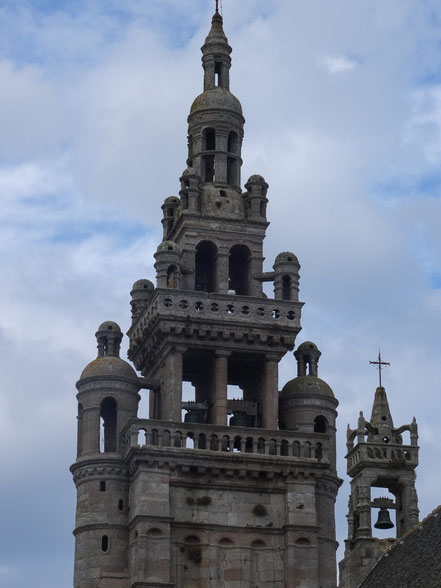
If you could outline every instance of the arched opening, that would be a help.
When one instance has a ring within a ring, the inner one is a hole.
[[[77,456],[81,456],[83,449],[83,406],[80,402],[78,405],[77,428]]]
[[[235,245],[230,249],[229,264],[229,290],[233,290],[238,295],[249,295],[249,270],[251,255],[250,251],[246,245]]]
[[[291,279],[290,277],[285,275],[282,279],[282,299],[285,300],[290,300],[291,283]]]
[[[229,184],[236,185],[238,184],[237,173],[238,165],[237,159],[233,157],[227,157],[227,180]]]
[[[215,129],[211,128],[207,128],[203,130],[202,150],[205,151],[211,151],[215,150],[216,146],[216,134]]]
[[[192,158],[193,154],[193,137],[194,136],[190,135],[188,137],[188,158],[189,160]]]
[[[318,442],[316,445],[314,455],[316,459],[321,460],[323,456],[323,447],[322,443]]]
[[[215,178],[215,158],[214,154],[210,155],[202,155],[202,182],[213,182]],[[216,147],[216,131],[212,128],[207,128],[203,130],[202,143],[202,151],[214,151]]]
[[[170,265],[167,271],[167,288],[174,289],[178,287],[177,280],[178,282],[178,268],[174,265]]]
[[[108,537],[109,536],[106,535],[102,536],[101,544],[101,548],[103,552],[107,552],[108,551],[109,543]]]
[[[202,158],[202,182],[213,182],[215,178],[215,160],[214,155],[204,155]]]
[[[221,86],[222,84],[222,63],[218,61],[216,62],[215,63],[215,86]]]
[[[228,151],[231,153],[238,154],[239,148],[239,138],[237,133],[233,131],[229,133],[228,140]]]
[[[199,291],[210,292],[215,291],[216,259],[217,255],[217,248],[211,241],[202,241],[196,246],[195,269],[195,290]]]
[[[295,540],[295,545],[298,546],[307,546],[311,545],[311,540],[310,542],[309,538],[304,537],[300,537]]]
[[[311,458],[311,453],[312,447],[310,442],[306,441],[303,447],[303,457],[307,458]]]
[[[100,409],[100,417],[101,427],[100,436],[101,442],[100,447],[102,452],[112,452],[116,451],[117,439],[116,431],[117,427],[117,406],[116,402],[113,398],[109,397],[102,401]]]
[[[327,431],[327,423],[328,425],[327,418],[322,415],[318,415],[314,420],[314,432],[319,433],[326,433]]]

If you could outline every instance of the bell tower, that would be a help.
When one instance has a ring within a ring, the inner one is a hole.
[[[91,363],[78,383],[81,416],[79,422],[79,456],[72,469],[78,489],[77,538],[75,588],[233,588],[240,586],[267,588],[336,588],[334,503],[340,482],[336,472],[335,441],[336,400],[330,387],[316,375],[320,351],[312,342],[303,343],[296,352],[300,375],[279,391],[279,361],[295,347],[303,303],[299,301],[299,260],[290,250],[278,254],[270,271],[263,271],[263,244],[267,227],[268,184],[261,175],[252,175],[241,189],[241,150],[245,123],[240,102],[230,91],[231,48],[223,30],[223,20],[217,8],[201,53],[204,76],[203,91],[192,104],[188,120],[188,164],[181,176],[179,194],[166,197],[163,204],[162,239],[155,254],[156,285],[145,278],[132,285],[128,356],[143,377],[138,377],[127,363],[104,356],[117,353],[122,335],[116,325],[100,326],[98,337],[100,372]],[[149,414],[138,414],[138,389],[149,389]],[[97,430],[100,417],[104,420],[104,437],[110,442],[100,454]],[[272,283],[274,296],[264,294],[263,283]],[[114,377],[109,365],[119,367]],[[118,331],[116,340],[108,333]]]
[[[364,417],[363,412],[360,412],[357,429],[347,429],[347,472],[351,479],[351,492],[349,500],[348,525],[348,535],[344,559],[340,563],[340,588],[356,588],[375,562],[395,540],[403,535],[418,523],[419,510],[415,482],[415,469],[418,464],[418,432],[415,417],[410,424],[396,428],[393,422],[385,389],[381,384],[376,390],[371,416],[368,422]],[[394,538],[379,539],[373,536],[373,529],[386,530],[395,527]],[[393,497],[372,497],[375,488],[381,488]],[[408,436],[407,443],[402,435],[407,432]]]

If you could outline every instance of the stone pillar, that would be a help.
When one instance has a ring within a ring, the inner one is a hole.
[[[229,270],[229,254],[228,250],[218,253],[216,260],[216,291],[220,293],[226,294],[228,292]]]
[[[215,353],[213,364],[213,376],[211,405],[211,424],[222,425],[222,426],[227,425],[227,402],[228,380],[228,359],[232,352],[218,350]]]
[[[100,453],[100,407],[93,407],[89,408],[85,407],[82,414],[83,421],[82,428],[82,433],[83,437],[82,442],[82,453],[83,455],[95,453]]]
[[[278,365],[279,357],[275,355],[266,355],[263,373],[261,393],[261,414],[262,428],[277,430],[278,428]]]
[[[227,182],[227,156],[226,154],[227,150],[228,134],[226,129],[222,129],[216,128],[216,137],[215,170],[215,182]]]
[[[359,526],[357,530],[356,536],[372,537],[371,513],[370,485],[363,483],[363,485],[358,485],[356,492],[356,510],[359,515]]]
[[[183,355],[186,348],[174,347],[168,353],[161,367],[160,380],[160,418],[163,420],[168,420],[176,422],[181,422],[182,406],[182,386],[183,364]]]

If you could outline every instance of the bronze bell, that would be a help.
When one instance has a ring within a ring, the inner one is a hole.
[[[234,414],[230,419],[230,423],[229,421],[230,426],[239,427],[248,427],[249,425],[249,416],[245,413],[234,413]]]
[[[394,527],[394,525],[391,520],[390,517],[388,509],[384,507],[382,507],[379,511],[377,522],[375,523],[374,527],[378,529],[389,529]]]
[[[193,409],[188,411],[185,415],[184,420],[185,423],[194,423],[198,424],[200,423],[204,423],[204,410],[198,409]]]

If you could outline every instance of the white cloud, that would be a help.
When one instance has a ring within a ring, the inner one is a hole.
[[[356,60],[343,56],[324,56],[320,61],[330,74],[337,74],[353,70],[360,65]]]
[[[70,578],[73,487],[65,469],[75,453],[75,379],[96,353],[94,332],[101,320],[114,319],[126,330],[130,323],[129,290],[135,279],[154,276],[152,253],[161,237],[160,206],[164,197],[177,192],[186,156],[186,119],[192,99],[202,90],[202,73],[199,48],[208,29],[210,8],[205,0],[139,2],[130,0],[122,18],[117,1],[86,3],[80,9],[49,14],[11,2],[0,10],[0,85],[0,252],[1,266],[0,301],[3,310],[0,325],[1,372],[0,407],[3,460],[10,473],[4,503],[16,496],[24,484],[23,475],[47,453],[53,457],[33,487],[42,504],[26,512],[28,528],[40,529],[39,510],[63,551]],[[441,16],[439,4],[379,0],[361,5],[345,0],[322,4],[319,19],[313,2],[224,0],[225,27],[233,48],[232,91],[241,99],[246,117],[243,180],[253,173],[263,173],[270,185],[269,228],[265,254],[267,270],[278,251],[291,249],[300,257],[304,329],[298,340],[314,339],[323,352],[319,374],[330,383],[340,401],[339,472],[344,475],[344,431],[347,421],[354,425],[360,409],[369,414],[377,377],[368,364],[380,346],[391,367],[385,377],[395,423],[401,424],[416,416],[421,424],[421,463],[418,483],[424,515],[437,503],[441,479],[434,477],[431,465],[440,458],[436,444],[441,316],[441,290],[431,290],[429,273],[440,271],[441,245],[436,178],[441,158],[441,103],[439,83],[429,75],[439,68],[438,36],[430,10]],[[19,562],[16,586],[34,582],[36,562]],[[339,493],[339,540],[344,539],[347,487]],[[21,536],[14,539],[15,523],[11,522],[10,562],[21,558]],[[281,384],[295,374],[294,359],[288,355],[281,367]],[[53,578],[53,588],[70,585],[61,566]],[[66,498],[54,517],[46,501],[57,501],[59,492]],[[43,553],[38,559],[49,567]]]

